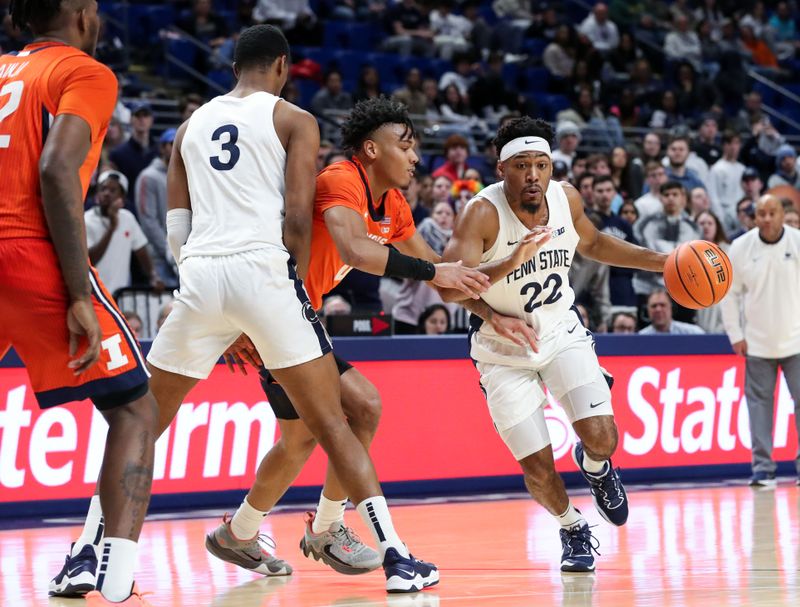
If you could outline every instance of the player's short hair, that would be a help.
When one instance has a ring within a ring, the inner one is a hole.
[[[273,64],[275,60],[282,56],[290,57],[290,51],[288,41],[280,29],[272,25],[263,24],[249,27],[242,32],[236,45],[234,56],[234,62],[239,70],[251,67],[267,67]]]
[[[599,185],[607,182],[611,183],[615,190],[617,189],[613,179],[610,175],[599,175],[593,177],[592,186],[593,189]]]
[[[494,143],[498,156],[505,145],[511,141],[520,137],[540,137],[551,143],[554,139],[554,131],[552,127],[548,122],[541,119],[534,119],[528,116],[524,116],[506,121],[498,130]]]
[[[342,139],[342,146],[348,154],[355,154],[366,140],[377,130],[386,124],[399,124],[405,126],[404,136],[416,137],[416,133],[408,112],[408,108],[402,103],[383,96],[364,100],[357,103],[341,127]]]
[[[62,7],[63,0],[12,0],[9,7],[9,12],[14,26],[21,29],[29,28],[34,33],[42,32],[47,30],[49,25],[60,12]]]

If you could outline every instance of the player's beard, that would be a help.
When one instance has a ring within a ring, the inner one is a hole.
[[[529,213],[534,214],[538,212],[541,207],[542,203],[540,202],[536,203],[528,202],[521,202],[521,208],[525,211]]]

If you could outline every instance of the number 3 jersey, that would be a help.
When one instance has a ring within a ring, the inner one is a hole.
[[[77,48],[58,42],[49,41],[29,45],[20,51],[3,55],[0,59],[0,182],[0,239],[30,238],[49,239],[49,233],[42,206],[39,167],[40,158],[54,117],[65,114],[77,116],[86,122],[90,130],[91,147],[79,172],[84,197],[99,159],[103,140],[117,100],[117,80],[111,70]]]
[[[266,92],[256,92],[242,98],[225,95],[216,97],[194,112],[188,122],[181,145],[181,155],[186,168],[192,211],[192,225],[188,241],[181,249],[181,261],[191,256],[223,256],[264,248],[276,248],[286,251],[282,235],[284,211],[286,153],[274,127],[273,116],[276,104],[282,99]]]
[[[574,302],[574,293],[569,283],[568,274],[579,238],[573,224],[568,198],[560,183],[551,180],[546,195],[549,214],[548,226],[552,228],[551,240],[537,251],[535,255],[492,286],[481,298],[496,311],[504,315],[523,319],[536,330],[541,340],[545,341],[570,312]],[[496,261],[511,255],[521,239],[530,231],[517,217],[507,203],[502,181],[484,188],[471,202],[480,198],[486,199],[498,209],[499,229],[495,242],[490,249],[483,253],[481,263]],[[489,323],[483,323],[478,331],[481,336],[507,342],[496,334]],[[473,346],[473,357],[480,361],[477,351]]]

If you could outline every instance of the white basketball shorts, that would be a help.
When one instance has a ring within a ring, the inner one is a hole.
[[[245,333],[253,342],[267,369],[278,369],[298,365],[320,357],[331,350],[330,340],[310,302],[287,251],[274,248],[264,248],[223,256],[189,257],[180,264],[180,289],[173,304],[173,308],[157,335],[147,358],[148,362],[161,369],[194,378],[206,379],[222,354],[240,334]]]

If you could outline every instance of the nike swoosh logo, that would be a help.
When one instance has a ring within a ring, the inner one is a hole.
[[[531,144],[536,142],[536,140],[527,140],[526,138],[525,143],[526,144]]]
[[[595,408],[605,403],[607,401],[602,401],[597,403],[591,404],[588,406],[591,408]]]
[[[567,331],[569,334],[573,333],[575,329],[580,325],[578,324],[576,324],[573,328]]]
[[[515,242],[507,241],[507,246],[512,246],[516,245],[519,241],[513,241]]]

